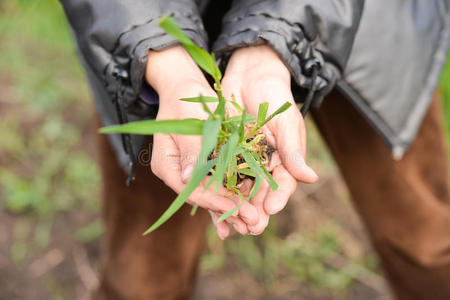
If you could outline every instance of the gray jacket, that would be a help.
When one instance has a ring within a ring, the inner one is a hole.
[[[292,74],[294,97],[301,102],[313,83],[308,65],[315,61],[321,64],[319,75],[315,78],[316,88],[313,105],[319,105],[324,96],[334,87],[340,90],[362,113],[390,147],[395,157],[399,158],[412,142],[429,104],[446,59],[450,35],[450,0],[253,0],[219,1],[197,0],[61,0],[73,31],[92,89],[96,104],[104,125],[154,117],[158,106],[142,97],[144,71],[149,49],[159,50],[177,43],[160,29],[157,22],[163,14],[172,15],[185,33],[193,39],[198,45],[207,49],[211,48],[224,66],[233,48],[267,43],[277,52]],[[142,142],[142,137],[128,137],[112,136],[111,140],[123,166],[133,160]],[[209,45],[207,34],[211,32],[219,33]],[[222,18],[222,24],[215,21]]]

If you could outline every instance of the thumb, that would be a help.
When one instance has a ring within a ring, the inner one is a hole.
[[[201,147],[201,138],[196,136],[188,136],[180,135],[175,137],[175,141],[178,147],[180,152],[181,176],[182,182],[186,184],[188,182],[199,156]]]
[[[313,183],[318,180],[318,176],[312,168],[307,165],[305,161],[306,145],[306,134],[302,117],[297,110],[292,110],[288,115],[287,111],[285,116],[280,116],[277,121],[276,128],[276,144],[281,159],[284,165],[290,174],[299,181],[306,183]],[[293,131],[292,124],[296,124]]]

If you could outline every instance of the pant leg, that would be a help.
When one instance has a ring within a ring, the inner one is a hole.
[[[190,210],[189,206],[184,206],[167,222],[154,232],[146,236],[142,236],[143,232],[164,212],[176,196],[165,184],[152,174],[149,166],[138,165],[136,180],[131,183],[130,187],[125,186],[126,175],[117,164],[113,151],[105,135],[100,135],[98,139],[98,153],[103,183],[103,215],[105,226],[100,286],[93,299],[113,300],[118,299],[135,300],[170,299],[187,299],[193,291],[198,261],[203,249],[206,228],[209,221],[209,216],[205,210],[199,209],[194,217],[190,216]]]
[[[389,150],[378,136],[363,118],[344,97],[334,91],[324,102],[321,108],[313,112],[314,118],[338,164],[348,186],[357,210],[363,218],[375,247],[379,255],[388,280],[399,299],[450,299],[450,203],[447,153],[445,147],[444,133],[439,100],[436,95],[422,125],[416,140],[400,161],[394,161]]]

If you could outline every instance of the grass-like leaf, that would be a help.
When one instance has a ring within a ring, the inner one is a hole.
[[[219,116],[223,119],[225,119],[225,99],[219,97],[219,103],[215,111],[214,112],[215,115]]]
[[[282,113],[291,107],[293,105],[289,102],[285,102],[283,105],[265,119],[263,123],[258,126],[261,127],[263,126],[276,116]]]
[[[248,168],[243,168],[245,169],[241,169],[237,170],[238,173],[249,176],[256,178],[257,176],[257,175],[252,169]]]
[[[148,229],[142,234],[145,235],[150,233],[159,227],[167,221],[171,216],[177,212],[186,201],[195,189],[199,186],[201,182],[207,175],[210,170],[215,166],[216,160],[211,160],[202,165],[197,164],[193,171],[190,179],[186,185],[184,189],[176,198],[173,202],[160,218]]]
[[[252,153],[253,156],[257,161],[261,167],[263,171],[266,175],[267,179],[268,177],[270,181],[271,180],[276,183],[272,176],[265,166],[261,160],[261,158],[256,153]]]
[[[178,41],[184,45],[191,45],[195,46],[195,43],[185,34],[183,32],[179,27],[176,22],[172,17],[168,16],[164,16],[160,19],[159,23],[160,27],[162,27],[165,31],[167,33],[171,35],[177,39]]]
[[[231,189],[232,187],[236,186],[237,182],[237,159],[234,155],[228,167],[227,174],[227,189]]]
[[[203,97],[203,101],[207,103],[214,103],[219,102],[218,98],[217,97],[207,96],[197,96],[199,97],[195,97],[181,98],[180,100],[187,102],[201,103],[202,101],[201,97],[202,99]]]
[[[229,217],[235,212],[240,209],[241,206],[245,203],[246,199],[243,198],[242,194],[238,189],[234,189],[234,192],[237,193],[241,201],[241,203],[237,206],[223,214],[218,220],[218,222],[221,222],[225,220]]]
[[[226,100],[230,102],[239,113],[242,113],[243,111],[242,107],[235,101],[233,100]]]
[[[266,118],[267,113],[269,105],[269,103],[267,102],[262,102],[264,103],[260,103],[258,111],[257,125],[260,126],[263,124]]]
[[[221,126],[221,119],[213,120],[215,119],[209,119],[205,121],[202,132],[202,145],[200,153],[198,163],[204,163],[208,158],[208,157],[215,147],[217,143],[219,133]]]
[[[250,137],[254,135],[257,131],[271,120],[277,115],[282,113],[292,106],[293,105],[289,102],[285,102],[284,104],[262,122],[260,124],[259,117],[258,119],[257,126],[256,126],[249,132],[248,137]]]
[[[233,154],[237,146],[239,135],[235,132],[228,140],[226,144],[221,148],[215,169],[214,173],[205,187],[206,190],[214,181],[216,181],[215,192],[216,194],[222,184],[224,180],[226,170],[230,163],[233,157]]]
[[[186,102],[201,103],[201,101],[200,96],[198,97],[191,97],[181,98],[179,99]],[[235,109],[240,113],[244,112],[243,111],[242,107],[235,101],[226,99],[224,100],[232,104]],[[215,103],[219,102],[219,99],[217,97],[209,96],[203,96],[205,102],[210,103]]]
[[[148,120],[132,122],[120,125],[115,125],[104,127],[100,129],[100,133],[126,133],[144,135],[150,135],[158,133],[171,134],[194,135],[201,135],[202,133],[203,126],[205,122],[204,120],[194,119],[185,119],[181,120]]]
[[[216,118],[207,105],[207,103],[202,95],[200,95],[199,98],[203,108],[205,112],[207,112],[211,117],[215,119]]]
[[[255,182],[248,197],[249,200],[254,197],[259,190],[262,184],[262,178],[260,177],[256,177],[255,180]]]
[[[245,131],[246,111],[247,111],[245,107],[241,117],[241,121],[239,129],[239,142],[241,142],[243,141],[245,137],[244,135]]]
[[[270,174],[266,174],[259,164],[255,159],[251,153],[247,150],[243,149],[245,150],[242,153],[242,154],[250,169],[251,169],[255,172],[257,176],[260,176],[264,178],[268,183],[272,190],[276,190],[278,189],[278,185]]]
[[[214,56],[210,54],[205,50],[197,46],[179,27],[176,22],[172,17],[168,16],[163,16],[160,21],[159,24],[166,32],[176,38],[186,49],[196,63],[204,70],[215,78],[221,78],[221,73],[219,69],[216,64]]]
[[[242,115],[235,115],[237,116],[233,116],[228,118],[223,122],[235,122],[236,124],[240,124],[242,119]],[[254,122],[256,122],[256,119],[254,115],[250,114],[246,114],[245,121],[246,124]]]

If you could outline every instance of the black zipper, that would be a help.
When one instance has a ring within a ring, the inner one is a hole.
[[[118,91],[117,91],[113,100],[116,110],[118,120],[119,124],[123,124],[128,123],[128,118],[125,107],[124,98],[125,91],[125,87],[129,80],[129,75],[127,71],[122,69],[116,68],[113,72],[113,76],[118,79],[119,85]],[[126,185],[129,186],[131,182],[135,179],[136,169],[136,157],[134,153],[131,141],[131,134],[121,134],[122,144],[124,150],[128,156],[130,163],[129,167],[130,167],[129,175],[126,181]]]

